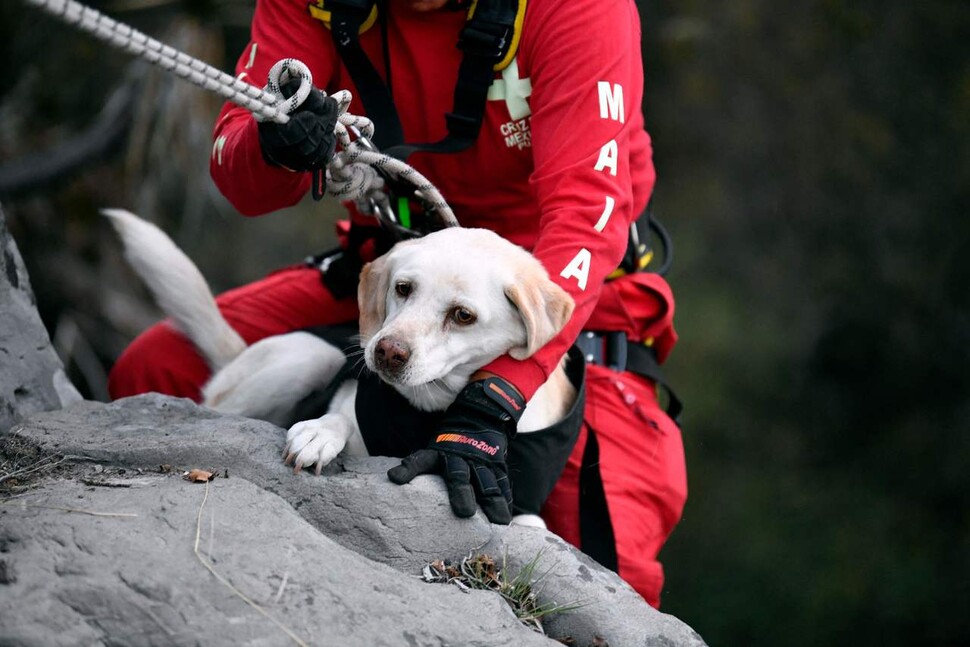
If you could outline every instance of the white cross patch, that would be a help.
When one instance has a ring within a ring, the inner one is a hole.
[[[488,100],[502,100],[506,102],[509,113],[512,120],[519,120],[531,115],[531,110],[526,99],[531,95],[532,89],[531,80],[527,78],[519,78],[519,71],[516,57],[511,62],[501,73],[501,79],[496,79],[489,88],[487,96]]]

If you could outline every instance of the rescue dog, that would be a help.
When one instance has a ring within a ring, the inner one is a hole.
[[[517,359],[526,359],[558,334],[573,313],[572,297],[550,280],[544,266],[529,253],[486,229],[449,228],[396,244],[389,253],[364,266],[359,282],[360,340],[365,366],[421,411],[444,411],[478,369],[506,353]],[[327,385],[344,365],[346,358],[339,348],[306,331],[273,336],[248,346],[219,313],[210,289],[198,269],[161,229],[124,210],[104,209],[123,243],[125,258],[152,293],[159,306],[198,349],[214,373],[202,390],[204,407],[279,423],[288,419],[295,405],[310,391]],[[325,416],[292,424],[287,433],[283,459],[297,471],[313,465],[317,474],[338,455],[368,456],[355,413],[357,381],[350,378],[337,389]],[[541,430],[564,418],[575,402],[577,391],[563,369],[565,359],[529,402],[518,424],[519,434]],[[536,515],[518,515],[512,522],[545,527]]]

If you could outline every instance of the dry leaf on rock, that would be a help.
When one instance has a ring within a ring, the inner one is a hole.
[[[183,474],[183,478],[192,482],[205,482],[210,481],[216,477],[215,473],[199,469],[194,469]]]

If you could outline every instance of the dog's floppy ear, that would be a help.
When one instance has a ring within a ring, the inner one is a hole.
[[[529,273],[518,282],[506,287],[505,294],[518,310],[525,325],[526,333],[526,345],[510,349],[509,355],[518,361],[528,358],[558,334],[569,320],[574,308],[574,301],[568,293],[549,279],[544,272]]]
[[[386,302],[390,271],[386,254],[364,265],[361,271],[358,289],[358,302],[360,314],[359,323],[362,343],[366,343],[382,326],[386,315]]]

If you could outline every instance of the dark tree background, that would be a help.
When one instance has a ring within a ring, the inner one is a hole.
[[[677,293],[680,341],[668,369],[687,406],[684,425],[691,492],[683,520],[662,555],[668,573],[663,608],[692,624],[711,645],[970,645],[970,477],[970,218],[970,2],[821,0],[795,3],[641,0],[647,93],[645,109],[659,173],[655,204],[676,241],[676,264],[668,277]],[[0,195],[31,274],[43,318],[73,378],[89,397],[104,399],[104,372],[126,343],[159,314],[118,257],[117,242],[97,212],[99,206],[125,206],[161,224],[198,263],[217,290],[233,287],[330,245],[335,208],[310,203],[259,219],[243,219],[218,195],[208,178],[209,135],[219,101],[10,0],[0,5],[0,52],[8,67],[7,82],[0,87]],[[114,0],[93,6],[229,71],[244,42],[253,3],[242,0]]]

